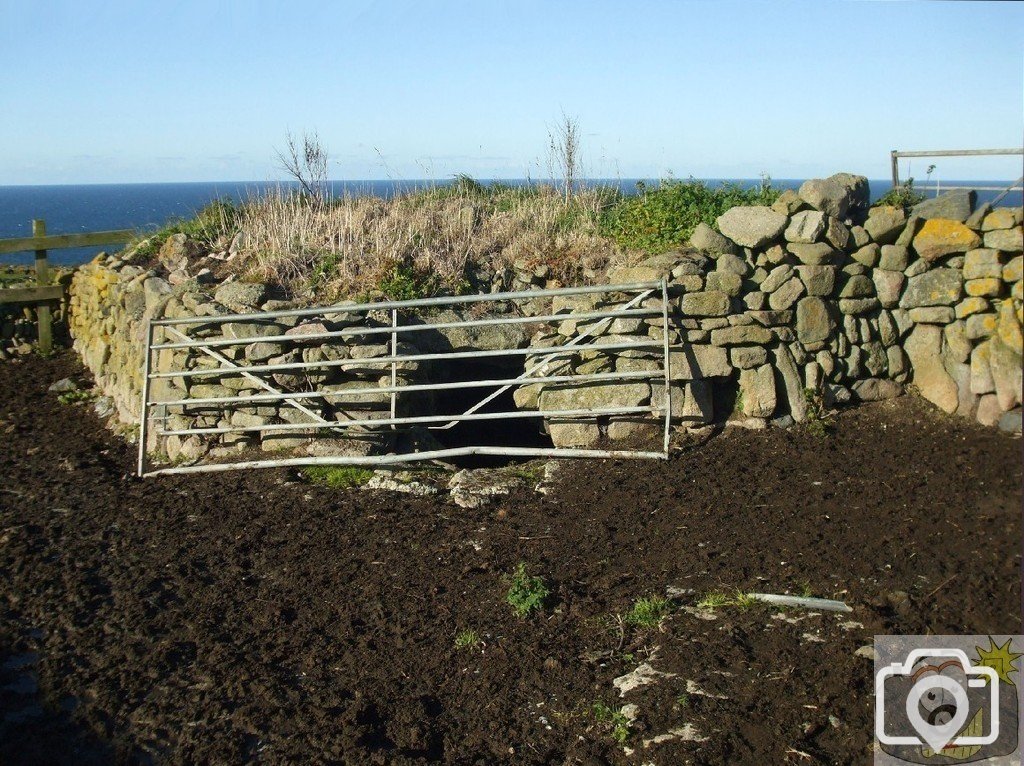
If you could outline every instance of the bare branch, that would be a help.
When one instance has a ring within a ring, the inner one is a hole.
[[[290,132],[286,135],[286,146],[284,150],[275,150],[281,169],[299,183],[303,195],[319,206],[327,201],[328,189],[329,155],[316,132],[304,134],[300,144]]]
[[[567,205],[572,196],[580,179],[581,156],[580,145],[580,129],[578,119],[567,115],[563,113],[561,120],[548,134],[549,142],[549,166],[553,172],[557,170],[560,183],[563,189],[564,199]]]

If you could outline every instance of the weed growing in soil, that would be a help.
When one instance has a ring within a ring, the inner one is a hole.
[[[701,609],[714,609],[729,606],[738,607],[742,609],[746,609],[758,602],[749,594],[738,590],[731,594],[719,592],[711,592],[707,594],[697,602],[696,606]]]
[[[527,572],[525,563],[520,561],[510,579],[510,585],[506,600],[512,607],[518,617],[524,618],[534,611],[541,609],[550,593],[542,578],[538,576],[530,576]]]
[[[303,473],[307,479],[313,483],[336,489],[345,489],[363,485],[374,475],[372,470],[351,466],[316,466],[304,469]]]
[[[596,702],[592,707],[592,713],[596,722],[607,728],[612,739],[620,745],[625,744],[630,735],[630,721],[620,709],[614,709],[602,702]]]
[[[822,392],[813,388],[808,388],[803,390],[807,408],[806,421],[805,425],[808,432],[819,438],[823,438],[829,434],[834,423],[832,415],[827,413]]]
[[[481,643],[481,639],[479,635],[475,630],[469,629],[459,632],[456,636],[454,642],[455,648],[460,650],[465,649],[471,649],[476,647]]]
[[[57,397],[59,402],[64,405],[70,405],[76,403],[88,401],[94,397],[91,391],[83,390],[74,390],[62,393]]]
[[[626,623],[641,628],[650,628],[657,627],[668,614],[670,605],[666,599],[659,597],[639,598],[624,618]]]

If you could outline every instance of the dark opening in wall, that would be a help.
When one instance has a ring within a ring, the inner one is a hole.
[[[550,437],[543,432],[543,420],[539,418],[497,418],[499,419],[463,421],[447,429],[436,429],[428,432],[444,447],[479,446],[503,446],[549,448],[553,446]],[[521,356],[507,360],[490,358],[445,360],[434,367],[432,378],[440,383],[516,377],[524,371]],[[496,387],[485,387],[442,390],[434,394],[433,413],[454,415],[461,414],[495,391]],[[515,387],[503,392],[476,411],[480,413],[513,412],[517,410],[513,397]],[[509,462],[504,458],[473,457],[465,460],[466,465],[493,465]]]

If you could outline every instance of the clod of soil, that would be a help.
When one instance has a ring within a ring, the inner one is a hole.
[[[312,486],[283,471],[135,479],[132,448],[104,430],[86,404],[62,404],[46,388],[57,379],[85,375],[70,355],[0,364],[0,763],[283,763],[622,764],[863,763],[870,760],[872,663],[864,655],[874,633],[1020,633],[1021,441],[939,413],[911,397],[846,411],[823,438],[803,429],[754,433],[732,429],[666,462],[566,462],[540,495],[525,485],[481,508],[460,508],[446,498]],[[852,614],[778,610],[763,604],[695,608],[703,596],[753,591],[803,593],[844,600]],[[542,612],[519,620],[506,602],[508,576],[521,561],[552,591]],[[672,597],[661,626],[642,627],[615,619],[649,596]],[[657,674],[622,697],[612,682],[647,663]]]

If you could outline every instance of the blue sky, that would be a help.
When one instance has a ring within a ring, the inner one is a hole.
[[[563,113],[577,117],[584,134],[585,168],[592,177],[755,177],[763,171],[777,178],[807,177],[845,170],[885,178],[890,148],[917,149],[1020,146],[1024,125],[1024,4],[965,2],[648,2],[460,1],[260,2],[91,3],[0,0],[0,184],[269,180],[281,177],[273,156],[288,131],[316,130],[332,154],[332,178],[443,178],[462,171],[478,177],[544,177],[547,130]],[[1014,178],[1021,174],[1019,159],[935,161],[939,178]],[[911,169],[921,178],[926,161]]]

